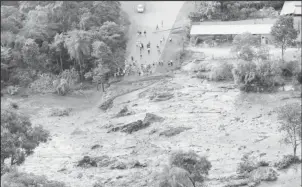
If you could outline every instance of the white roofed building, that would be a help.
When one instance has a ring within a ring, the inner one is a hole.
[[[301,8],[302,10],[301,3],[302,5],[301,1],[285,1],[282,9],[280,15],[287,15],[300,16],[302,15],[301,12]]]
[[[270,33],[272,28],[273,24],[248,24],[244,25],[192,25],[190,32],[190,35],[194,37],[195,36],[200,39],[203,38],[213,37],[214,39],[212,40],[216,40],[215,38],[223,36],[225,36],[228,38],[233,38],[233,36],[240,34],[246,33],[246,32],[250,33],[254,35],[259,35],[261,40],[261,43],[266,44],[270,43],[271,37]]]

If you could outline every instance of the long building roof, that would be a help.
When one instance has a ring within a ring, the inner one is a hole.
[[[247,32],[251,33],[252,34],[269,34],[271,31],[271,27],[274,25],[272,24],[251,24],[247,25],[192,25],[190,33],[190,35],[234,35],[241,34]]]
[[[280,15],[284,15],[291,14],[301,15],[301,1],[285,1],[282,9]]]

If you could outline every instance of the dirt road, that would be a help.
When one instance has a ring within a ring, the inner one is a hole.
[[[127,60],[130,61],[132,55],[136,61],[137,60],[138,64],[153,64],[153,62],[158,62],[160,55],[157,51],[156,45],[158,44],[160,47],[161,53],[163,49],[168,37],[170,31],[165,31],[154,33],[152,32],[156,31],[156,27],[158,24],[159,29],[158,31],[164,30],[171,29],[178,13],[184,2],[182,1],[153,1],[148,2],[140,1],[132,1],[127,2],[122,2],[122,8],[129,16],[131,24],[128,34],[129,40],[127,46]],[[140,57],[140,52],[138,47],[136,47],[136,41],[141,41],[144,45],[145,50],[142,53],[142,60]],[[137,4],[144,4],[146,8],[144,13],[137,13],[136,8]],[[149,56],[146,49],[146,45],[149,41],[151,44],[151,52]],[[142,37],[137,35],[137,30],[142,32],[146,31],[147,33],[146,38],[142,33]],[[165,40],[160,45],[160,40],[163,36]]]

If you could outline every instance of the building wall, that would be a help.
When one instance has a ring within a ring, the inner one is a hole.
[[[216,37],[213,35],[193,35],[194,37],[192,38],[197,38],[197,36],[199,41],[214,40],[214,38],[224,39],[224,40],[228,39],[228,41],[232,41],[233,39],[236,35],[217,35]],[[263,35],[258,35],[261,42],[261,44],[265,45],[266,44],[273,44],[273,39],[272,35],[268,34],[261,34]]]

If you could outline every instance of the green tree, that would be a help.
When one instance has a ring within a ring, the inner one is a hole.
[[[64,41],[64,44],[67,49],[71,59],[75,60],[75,62],[79,65],[80,71],[80,78],[82,81],[83,75],[83,69],[82,69],[85,58],[85,56],[91,55],[90,54],[90,45],[91,36],[88,32],[84,31],[76,30],[71,31],[67,32],[67,34]]]
[[[299,145],[300,145],[301,141],[301,127],[302,129],[301,122],[301,103],[294,103],[290,104],[287,104],[279,109],[278,112],[278,117],[281,121],[282,123],[278,130],[281,132],[285,132],[284,139],[283,138],[284,143],[292,145],[294,156],[296,156],[296,150]]]
[[[55,1],[54,5],[52,9],[52,22],[55,23],[59,23],[62,27],[62,31],[65,32],[66,32],[72,29],[75,29],[76,25],[75,26],[72,24],[77,24],[79,21],[79,9],[80,7],[78,2],[74,1]]]
[[[10,158],[10,164],[12,165],[16,164],[20,164],[24,161],[26,156],[30,155],[33,151],[39,144],[41,142],[46,142],[49,136],[49,132],[44,130],[41,126],[36,127],[32,127],[32,125],[28,117],[11,110],[7,109],[2,109],[1,112],[1,165],[4,164],[5,159]]]
[[[1,32],[6,31],[10,31],[14,33],[15,34],[19,32],[20,28],[22,28],[22,24],[21,15],[18,10],[18,9],[12,6],[1,6]],[[2,36],[2,33],[1,34]]]
[[[63,63],[62,54],[64,50],[64,35],[62,34],[56,34],[56,37],[55,35],[53,43],[50,44],[50,49],[54,49],[57,54],[58,54],[58,59],[56,60],[60,62],[61,73],[62,71],[63,73]]]
[[[116,22],[117,23],[119,19],[121,10],[121,6],[119,1],[94,1],[93,4],[92,13],[94,17],[95,17],[98,24],[100,26],[107,21],[114,22]]]
[[[238,53],[240,58],[244,59],[245,60],[249,60],[249,61],[253,59],[255,54],[255,47],[259,47],[260,45],[260,39],[250,33],[242,33],[244,34],[236,35],[234,38],[232,45],[232,51]]]
[[[282,60],[284,63],[284,53],[287,47],[293,44],[295,40],[297,37],[297,31],[294,27],[293,20],[294,22],[293,17],[289,16],[280,16],[273,26],[271,30],[271,34],[272,34],[275,40],[275,44],[280,47],[281,47],[282,53]]]
[[[40,61],[40,56],[39,47],[37,43],[32,39],[27,39],[22,49],[22,52],[23,60],[27,66],[36,70],[37,70],[41,69],[43,65],[42,66],[43,61]]]
[[[107,44],[111,49],[113,51],[118,48],[121,47],[125,48],[125,37],[124,28],[122,28],[117,24],[115,22],[111,22],[107,21],[101,26],[98,33],[99,39]]]

